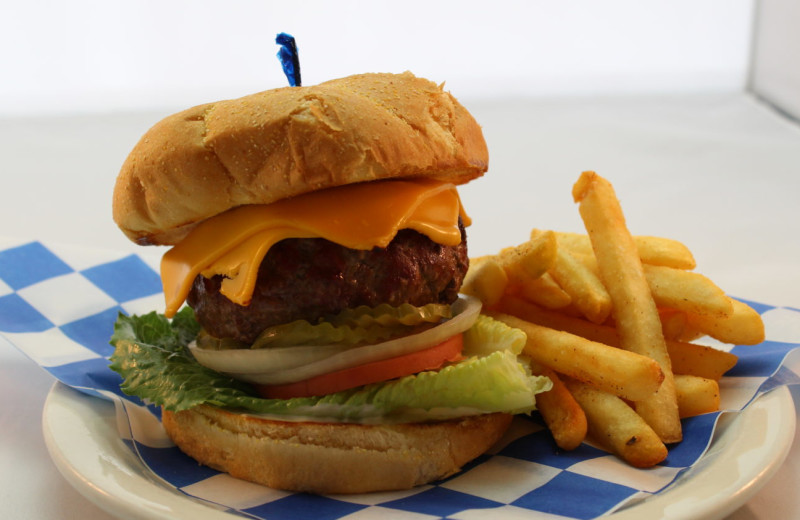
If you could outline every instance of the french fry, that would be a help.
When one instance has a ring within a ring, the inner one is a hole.
[[[570,253],[568,249],[559,247],[556,253],[555,261],[550,272],[554,279],[559,285],[571,298],[571,302],[581,313],[594,323],[603,323],[611,313],[612,305],[611,299],[606,289],[596,274]]]
[[[508,314],[538,325],[570,333],[602,344],[618,347],[619,343],[619,338],[615,330],[610,327],[593,323],[586,320],[542,307],[515,296],[506,294],[495,307],[496,311]]]
[[[640,256],[644,264],[655,265],[689,270],[696,268],[696,262],[689,248],[677,240],[659,237],[647,236],[636,236],[634,237]]]
[[[483,304],[488,306],[496,304],[500,300],[506,289],[508,282],[508,277],[505,271],[495,259],[491,257],[482,257],[484,258],[471,259],[469,268],[461,287],[461,292],[474,296],[481,300]]]
[[[685,325],[683,330],[681,334],[678,338],[679,341],[684,342],[691,343],[700,338],[708,335],[701,331],[696,328],[689,325],[687,316]]]
[[[652,467],[665,459],[668,453],[665,445],[649,425],[626,403],[620,398],[574,380],[566,380],[565,384],[586,414],[590,436],[605,447],[633,466],[639,468]]]
[[[659,307],[675,309],[690,313],[703,315],[728,316],[733,313],[733,307],[729,299],[722,290],[706,277],[698,273],[661,266],[643,265],[644,273],[655,303]]]
[[[658,363],[648,357],[585,339],[575,335],[530,323],[516,317],[502,313],[488,312],[492,317],[524,332],[528,338],[523,353],[533,360],[560,373],[590,384],[598,388],[631,401],[641,401],[655,394],[662,383],[663,375]]]
[[[722,342],[740,345],[755,345],[764,341],[765,337],[764,323],[759,313],[748,305],[733,298],[728,298],[733,308],[732,314],[726,317],[691,314],[687,315],[687,334],[692,335],[694,331],[698,331]]]
[[[530,361],[531,372],[535,375],[542,375],[548,377],[553,385],[550,391],[537,394],[536,399],[537,408],[548,427],[556,443],[561,449],[569,451],[575,449],[584,441],[587,431],[587,420],[584,412],[555,371],[535,361]]]
[[[642,263],[642,267],[652,296],[658,308],[669,308],[697,314],[709,314],[719,316],[726,316],[731,314],[733,310],[728,298],[723,291],[709,279],[701,274],[672,267],[651,265]],[[591,272],[599,274],[599,269],[596,258],[592,255],[572,253],[574,257],[578,260]]]
[[[550,309],[562,309],[571,304],[572,300],[570,296],[555,282],[549,273],[546,273],[538,278],[531,278],[519,279],[514,281],[516,285],[512,286],[508,292],[512,293],[516,293],[528,300]]]
[[[571,333],[593,341],[616,347],[621,343],[616,330],[611,327],[595,324],[579,318],[567,316],[561,313],[542,308],[510,295],[505,295],[494,309],[498,311],[512,315],[535,324]],[[674,374],[692,375],[717,380],[737,363],[737,355],[710,347],[691,343],[667,340],[666,343]]]
[[[571,252],[573,256],[577,259],[588,269],[599,277],[599,271],[596,259],[593,253],[586,254]]]
[[[656,306],[651,295],[636,245],[626,226],[622,210],[613,188],[609,182],[593,172],[584,172],[573,187],[573,198],[579,205],[579,211],[587,229],[602,279],[611,297],[614,307],[614,316],[620,336],[622,348],[650,357],[659,364],[664,374],[664,381],[654,396],[635,402],[635,409],[665,443],[680,442],[682,435],[675,386],[671,365]]]
[[[696,268],[696,262],[690,250],[683,244],[676,240],[665,238],[649,236],[633,236],[642,263],[652,265],[664,266],[689,270]],[[573,252],[585,254],[594,254],[591,245],[588,235],[575,233],[557,232],[555,237],[564,247],[568,247]]]
[[[505,269],[510,278],[539,278],[549,270],[555,261],[557,246],[555,236],[551,230],[541,233],[520,245],[503,249],[496,257],[497,262]]]
[[[678,310],[661,308],[659,311],[659,315],[662,325],[662,331],[666,340],[678,340],[684,332],[687,321],[686,313]]]
[[[591,244],[589,240],[588,235],[579,233],[558,231],[555,234],[559,247],[565,247],[575,254],[586,254],[593,255]],[[544,232],[537,228],[533,228],[530,233],[530,236]]]
[[[674,374],[700,377],[717,381],[738,362],[737,355],[710,347],[687,342],[667,341],[668,349]]]
[[[695,376],[683,375],[676,375],[675,379],[680,415],[682,418],[695,416],[719,410],[720,402],[720,394],[718,382],[712,379],[708,379]]]
[[[709,279],[693,271],[696,262],[687,246],[675,240],[650,236],[632,236],[626,226],[622,209],[610,183],[593,172],[583,172],[571,191],[588,234],[532,230],[529,241],[489,257],[475,259],[465,281],[466,292],[481,295],[487,314],[527,333],[525,352],[533,373],[550,377],[554,388],[538,397],[538,408],[560,449],[575,449],[588,434],[635,467],[649,467],[663,460],[667,453],[665,445],[682,440],[680,419],[719,409],[719,379],[738,362],[736,356],[722,350],[688,342],[706,334],[724,343],[755,344],[764,340],[764,322],[754,309],[729,297]]]

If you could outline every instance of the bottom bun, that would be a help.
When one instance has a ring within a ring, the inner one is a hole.
[[[466,463],[485,452],[498,441],[510,424],[513,416],[506,414],[490,414],[432,423],[376,425],[276,421],[232,412],[206,405],[175,413],[164,410],[162,420],[168,434],[181,450],[201,463],[240,478],[278,489],[324,494],[353,493],[406,489],[452,475]]]

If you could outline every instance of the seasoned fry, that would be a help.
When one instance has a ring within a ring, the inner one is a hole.
[[[626,403],[620,398],[574,380],[567,380],[565,383],[574,397],[586,414],[590,436],[634,467],[643,468],[652,467],[665,459],[668,453],[665,445],[649,425]]]
[[[696,268],[696,262],[689,248],[677,240],[665,238],[649,236],[635,236],[634,238],[641,258],[645,264],[662,266],[689,270]]]
[[[642,263],[652,265],[664,266],[690,270],[696,268],[696,262],[690,250],[682,243],[672,239],[649,236],[633,236]],[[555,234],[559,243],[576,253],[593,254],[591,244],[588,235],[575,233],[559,232]]]
[[[523,352],[532,359],[560,373],[591,384],[598,388],[632,401],[641,401],[655,394],[663,380],[663,374],[657,363],[648,357],[595,342],[564,332],[533,324],[506,314],[488,312],[492,317],[526,333],[527,342]]]
[[[610,183],[593,172],[583,172],[571,191],[587,230],[585,234],[532,230],[528,242],[474,262],[466,279],[467,292],[482,294],[484,312],[527,333],[525,352],[533,373],[548,376],[553,382],[553,390],[539,396],[538,408],[560,449],[575,449],[588,434],[635,467],[649,467],[662,461],[667,454],[665,445],[682,440],[680,419],[719,409],[719,379],[737,363],[737,356],[723,350],[689,342],[705,334],[724,343],[755,344],[764,340],[764,322],[755,310],[729,297],[708,278],[692,271],[696,262],[687,246],[675,240],[650,236],[630,236],[621,207]]]
[[[511,287],[508,292],[513,294],[516,293],[528,300],[550,309],[562,309],[571,304],[572,300],[570,296],[553,280],[549,273],[546,273],[538,278],[528,278],[520,280],[515,280],[516,285]]]
[[[481,257],[483,258],[471,259],[469,269],[462,284],[461,292],[474,296],[481,300],[484,305],[493,305],[499,301],[506,289],[508,282],[508,278],[506,272],[494,258],[490,257]]]
[[[680,341],[689,343],[708,335],[694,327],[690,326],[688,320],[688,316],[687,316],[685,325],[681,334],[678,338],[679,342]]]
[[[644,265],[644,273],[657,306],[680,310],[690,313],[703,315],[728,316],[733,313],[733,307],[729,299],[722,290],[706,277],[698,273],[668,267]]]
[[[568,316],[561,313],[545,309],[510,295],[505,295],[495,308],[498,312],[502,312],[539,325],[571,333],[593,341],[616,347],[619,347],[619,337],[616,330],[611,327],[594,324],[585,320]],[[673,373],[677,374],[692,375],[717,380],[735,365],[738,359],[736,355],[710,347],[691,343],[667,340],[666,344],[672,364]]]
[[[686,313],[673,309],[660,308],[659,311],[659,315],[662,325],[662,331],[667,341],[679,339],[684,332],[687,321]]]
[[[710,347],[686,342],[668,341],[667,345],[671,360],[674,374],[688,375],[705,378],[717,381],[738,362],[737,355]]]
[[[648,285],[636,245],[626,226],[622,210],[613,188],[609,182],[593,172],[584,172],[573,187],[573,198],[579,205],[579,211],[587,229],[602,279],[611,297],[614,307],[614,316],[621,340],[621,348],[650,357],[659,364],[664,374],[664,381],[655,395],[635,403],[636,410],[653,429],[664,443],[679,442],[682,437],[674,379],[657,309]]]
[[[641,264],[653,299],[659,308],[669,308],[697,314],[708,314],[720,316],[728,316],[734,311],[725,293],[709,279],[701,274],[671,267]],[[599,269],[595,255],[573,253],[573,257],[586,267],[589,271],[599,274]]]
[[[506,294],[494,308],[499,312],[505,313],[535,324],[557,330],[564,331],[602,344],[618,347],[619,343],[619,337],[613,328],[597,324],[559,312],[543,308],[520,298]]]
[[[551,231],[547,231],[538,234],[526,242],[517,246],[503,249],[497,256],[497,261],[506,271],[510,278],[539,278],[551,268],[555,260],[557,248],[555,234]]]
[[[719,410],[720,400],[719,384],[715,380],[686,375],[676,375],[675,379],[680,415],[682,418],[695,416]]]
[[[763,342],[765,338],[764,322],[758,312],[745,303],[732,298],[727,298],[732,305],[733,311],[729,317],[723,317],[693,314],[687,314],[687,334],[692,335],[692,330],[698,331],[722,342],[740,345],[753,345]]]
[[[535,361],[530,361],[531,372],[535,375],[542,375],[548,377],[553,385],[551,390],[537,395],[536,400],[537,408],[548,427],[556,443],[561,449],[569,451],[575,449],[584,441],[587,431],[587,420],[584,412],[555,371]]]
[[[593,253],[585,254],[572,251],[571,250],[571,254],[579,261],[589,270],[599,277],[599,271],[596,259]]]
[[[565,248],[558,247],[555,261],[550,272],[554,279],[565,292],[570,295],[572,303],[581,313],[594,323],[603,323],[611,313],[612,305],[611,299],[606,289],[596,274],[588,268]]]
[[[591,244],[589,240],[588,235],[579,233],[558,231],[560,232],[555,232],[556,239],[560,247],[568,248],[573,254],[593,255]],[[543,232],[542,230],[535,228],[530,231],[531,236]]]

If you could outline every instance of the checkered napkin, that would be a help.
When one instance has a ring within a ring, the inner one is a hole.
[[[160,280],[153,263],[138,256],[34,242],[0,243],[0,333],[61,382],[92,395],[114,400],[127,425],[119,434],[148,467],[166,483],[191,496],[216,504],[218,508],[240,512],[253,518],[286,519],[354,519],[374,516],[470,519],[485,515],[500,519],[536,516],[535,511],[549,518],[595,518],[633,504],[665,489],[701,458],[708,447],[720,413],[708,414],[684,420],[684,441],[672,448],[663,464],[648,470],[634,470],[600,449],[586,443],[573,452],[560,452],[536,415],[516,418],[508,434],[490,453],[478,458],[452,478],[408,491],[350,496],[317,496],[279,491],[244,482],[201,466],[181,453],[167,438],[158,420],[158,411],[120,393],[118,375],[108,369],[109,341],[118,312],[141,314],[163,307]],[[740,363],[722,380],[723,410],[740,411],[757,396],[777,386],[800,383],[800,356],[787,355],[800,345],[800,311],[748,302],[764,316],[769,340],[758,346],[733,348]]]

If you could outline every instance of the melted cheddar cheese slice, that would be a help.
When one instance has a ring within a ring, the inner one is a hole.
[[[204,221],[183,240],[164,255],[161,264],[161,273],[166,303],[165,316],[173,317],[185,300],[196,276],[211,277],[218,274],[225,277],[221,289],[222,294],[237,304],[249,305],[259,268],[271,246],[285,238],[323,238],[349,248],[366,250],[376,247],[386,247],[400,229],[414,229],[438,243],[450,246],[459,245],[461,237],[457,222],[460,215],[465,225],[470,223],[453,184],[430,180],[414,180],[393,180],[361,183],[314,192],[268,205],[251,205],[238,207]]]

